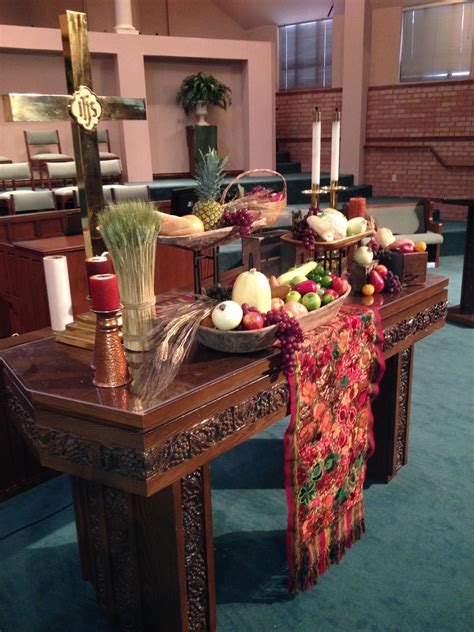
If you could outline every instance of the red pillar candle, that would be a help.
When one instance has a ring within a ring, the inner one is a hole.
[[[93,311],[104,312],[118,310],[120,306],[120,299],[116,274],[100,274],[98,275],[94,275],[89,278],[89,283]]]
[[[366,199],[361,197],[359,198],[350,198],[349,201],[348,218],[351,219],[355,217],[365,217],[366,211]]]
[[[95,256],[85,259],[86,268],[88,277],[93,275],[104,274],[113,274],[114,270],[112,262],[106,255],[102,255],[100,256]]]

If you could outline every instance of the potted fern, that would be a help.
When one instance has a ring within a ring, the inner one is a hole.
[[[196,74],[187,76],[183,81],[176,97],[177,104],[182,106],[187,115],[193,112],[197,113],[198,119],[197,126],[203,126],[209,125],[205,119],[207,112],[208,105],[214,105],[226,109],[231,103],[231,89],[213,76],[200,72]]]

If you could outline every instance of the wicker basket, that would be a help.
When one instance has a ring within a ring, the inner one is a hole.
[[[266,219],[267,227],[273,226],[280,217],[287,204],[287,184],[283,175],[275,171],[268,169],[254,169],[242,173],[235,178],[226,188],[223,192],[220,203],[224,208],[231,209],[232,207],[239,208],[245,208],[250,211],[257,211],[261,213],[261,217]],[[233,200],[227,203],[225,201],[227,195],[233,186],[237,184],[239,180],[247,176],[256,174],[257,173],[267,173],[281,178],[283,182],[283,195],[281,200],[266,202],[247,196]]]
[[[213,247],[220,246],[231,242],[240,239],[239,226],[229,226],[213,230],[195,234],[183,236],[164,236],[158,235],[157,243],[165,245],[177,247],[190,250],[198,251]],[[251,231],[258,230],[267,226],[266,220],[263,217],[254,221],[251,227]]]

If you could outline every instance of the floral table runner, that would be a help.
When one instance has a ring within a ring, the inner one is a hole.
[[[361,537],[364,531],[364,512],[363,487],[366,459],[373,453],[373,443],[371,402],[378,392],[378,384],[383,374],[382,334],[379,313],[375,310],[350,305],[344,306],[334,322],[305,335],[305,340],[297,356],[297,369],[290,379],[291,403],[291,421],[285,436],[285,472],[288,507],[287,550],[290,570],[289,587],[292,592],[310,589],[331,564],[339,562],[348,548]]]

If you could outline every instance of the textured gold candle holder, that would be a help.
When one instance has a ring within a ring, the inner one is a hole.
[[[338,197],[338,192],[348,189],[346,186],[340,185],[339,186],[338,181],[331,181],[330,185],[322,188],[324,193],[329,193],[329,207],[332,208],[337,209]]]
[[[93,381],[94,385],[103,388],[114,388],[123,386],[131,381],[127,363],[119,334],[119,328],[117,316],[119,309],[110,311],[102,312],[92,310],[96,315],[97,319],[93,363],[95,374]]]
[[[312,184],[311,189],[303,190],[301,193],[304,195],[311,195],[311,208],[319,208],[320,200],[320,195],[327,193],[327,192],[325,187],[321,188],[319,184]]]

